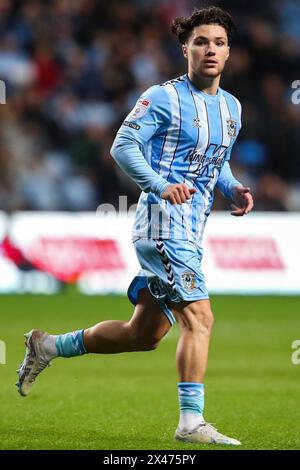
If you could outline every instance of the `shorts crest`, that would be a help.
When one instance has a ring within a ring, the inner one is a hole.
[[[195,273],[191,272],[185,272],[180,276],[182,276],[183,284],[184,289],[188,292],[192,292],[196,287],[195,278]]]

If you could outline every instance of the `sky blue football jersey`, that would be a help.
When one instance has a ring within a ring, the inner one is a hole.
[[[238,100],[232,95],[220,88],[216,95],[209,95],[196,88],[186,75],[152,87],[144,92],[129,115],[125,119],[117,134],[116,139],[126,146],[126,142],[135,142],[145,159],[145,164],[150,166],[160,180],[172,184],[185,182],[189,188],[196,188],[196,193],[183,205],[173,205],[152,191],[142,192],[139,199],[133,231],[133,238],[169,238],[191,240],[201,245],[205,224],[212,207],[214,186],[219,185],[224,195],[224,181],[221,182],[220,173],[229,171],[228,184],[239,183],[232,176],[228,162],[233,145],[241,128],[241,106]]]

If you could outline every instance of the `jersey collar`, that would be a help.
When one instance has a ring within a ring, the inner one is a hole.
[[[208,94],[198,89],[191,81],[188,76],[188,74],[185,74],[184,76],[188,86],[193,92],[203,97],[206,101],[211,103],[219,101],[221,96],[221,89],[222,88],[218,87],[216,95],[214,95]]]

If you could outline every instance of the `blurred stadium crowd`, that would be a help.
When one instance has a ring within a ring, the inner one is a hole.
[[[224,7],[232,13],[238,28],[221,86],[239,98],[243,107],[243,128],[233,151],[232,164],[235,174],[245,184],[250,186],[255,194],[255,210],[300,210],[300,106],[292,103],[292,82],[300,78],[300,0],[250,0],[207,1],[173,0],[0,0],[0,77],[6,84],[6,104],[0,104],[1,125],[0,133],[0,209],[7,211],[22,210],[95,210],[99,203],[112,203],[118,206],[118,196],[128,194],[130,203],[136,202],[140,190],[117,168],[109,153],[116,130],[141,93],[148,87],[185,73],[186,69],[180,46],[170,32],[171,18],[190,14],[194,7],[212,4]],[[215,201],[215,210],[228,208],[228,203],[218,194]]]

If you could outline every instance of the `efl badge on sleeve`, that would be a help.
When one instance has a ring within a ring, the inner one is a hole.
[[[195,273],[191,272],[186,272],[182,274],[183,286],[186,291],[189,292],[193,291],[196,287],[195,278]]]
[[[144,116],[150,107],[151,101],[147,99],[143,98],[140,98],[137,102],[130,115],[132,119],[136,120]]]
[[[231,119],[227,119],[227,129],[229,137],[235,137],[237,132],[237,122],[235,120]]]

